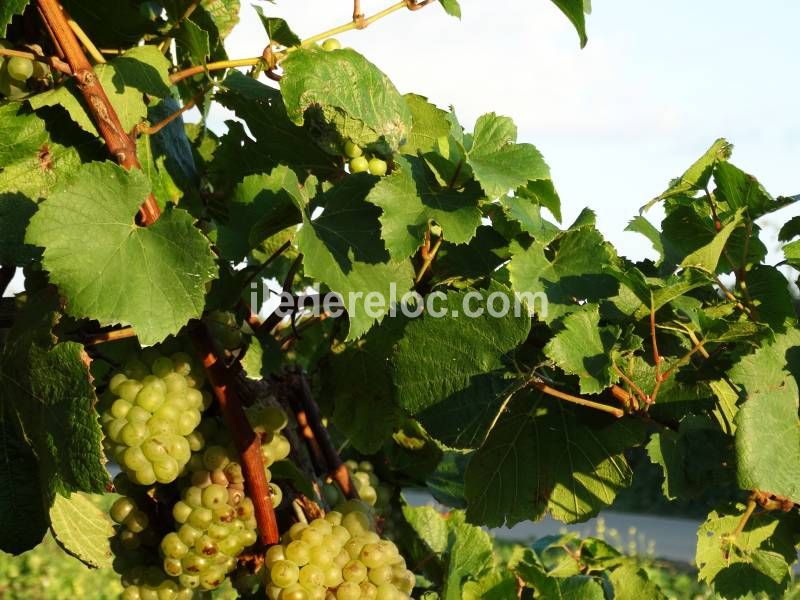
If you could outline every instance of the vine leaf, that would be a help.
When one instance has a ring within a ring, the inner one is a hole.
[[[721,137],[694,163],[679,177],[671,181],[669,187],[661,194],[639,209],[641,214],[663,200],[682,195],[691,194],[704,189],[709,183],[714,167],[720,162],[727,161],[732,153],[733,145]]]
[[[444,235],[450,243],[463,244],[470,241],[481,223],[481,213],[477,205],[482,196],[480,189],[473,184],[461,190],[440,187],[429,173],[420,159],[413,157],[405,157],[397,159],[395,170],[391,176],[382,178],[367,196],[367,201],[381,208],[381,235],[393,259],[402,260],[412,255],[422,244],[430,222],[435,222],[443,229]]]
[[[194,65],[204,65],[208,59],[211,53],[211,45],[209,33],[189,18],[183,20],[175,36],[176,44],[188,57]]]
[[[618,283],[603,271],[616,262],[616,255],[614,250],[594,227],[594,214],[585,210],[578,222],[548,245],[535,240],[527,249],[517,245],[512,251],[512,258],[509,267],[511,282],[517,294],[545,294],[547,309],[541,304],[539,317],[549,324],[572,312],[580,310],[582,302],[597,302],[612,295],[617,291]]]
[[[462,600],[462,583],[464,579],[479,579],[490,572],[493,565],[493,550],[491,538],[487,532],[480,528],[466,522],[464,511],[451,511],[446,518],[430,506],[415,508],[403,505],[403,515],[419,537],[445,564],[443,600]]]
[[[247,138],[247,146],[242,151],[242,143],[237,143],[232,156],[218,167],[228,182],[231,178],[231,173],[240,173],[243,153],[259,166],[256,174],[284,164],[292,166],[303,179],[308,170],[320,173],[332,174],[340,169],[332,156],[322,151],[310,138],[305,130],[290,120],[280,92],[238,72],[234,71],[226,77],[223,86],[225,90],[216,95],[215,99],[242,119],[256,139],[254,144]]]
[[[41,491],[39,468],[36,456],[26,442],[16,422],[16,417],[4,399],[0,397],[0,478],[4,482],[0,489],[0,550],[16,555],[31,549],[40,543],[46,533],[48,525],[47,513]]]
[[[403,320],[399,318],[387,319],[379,326],[375,327],[361,340],[344,348],[341,352],[333,355],[322,366],[323,393],[334,400],[333,422],[337,428],[345,434],[356,450],[364,454],[373,454],[379,451],[395,430],[398,422],[399,412],[393,390],[390,364],[386,359],[402,332]]]
[[[586,31],[585,12],[587,12],[588,0],[551,0],[567,17],[571,21],[579,36],[580,42],[582,48],[586,46],[588,39]]]
[[[430,152],[436,149],[440,139],[448,137],[451,127],[448,117],[448,113],[427,101],[425,97],[414,94],[406,94],[404,97],[412,116],[412,127],[407,139],[400,149],[400,153],[413,155]]]
[[[430,313],[409,323],[393,357],[394,371],[393,375],[401,408],[415,416],[441,403],[454,402],[467,411],[476,408],[483,411],[486,405],[485,386],[475,383],[481,375],[490,375],[503,369],[505,355],[524,342],[530,329],[530,317],[524,307],[516,316],[513,306],[503,316],[493,317],[487,311],[472,319],[464,311],[486,306],[490,294],[502,295],[513,304],[515,299],[509,289],[494,282],[488,290],[480,291],[473,290],[468,300],[467,292],[451,293],[437,303],[435,310],[444,313],[439,319]],[[486,415],[490,421],[495,414]]]
[[[55,539],[62,548],[88,566],[98,568],[111,568],[113,561],[110,539],[114,536],[114,527],[108,515],[103,511],[88,497],[80,493],[74,493],[68,498],[58,494],[50,510],[51,526]]]
[[[643,427],[636,421],[624,419],[612,421],[598,415],[593,421],[581,422],[571,409],[557,400],[532,392],[514,398],[468,466],[466,476],[467,515],[470,521],[491,526],[510,526],[525,520],[536,520],[546,512],[562,522],[570,523],[585,520],[613,502],[617,493],[631,483],[632,472],[622,451],[639,443],[643,436]]]
[[[645,598],[649,600],[666,600],[666,596],[661,591],[655,583],[649,579],[646,572],[637,565],[628,563],[621,566],[613,570],[610,575],[609,579],[613,587],[615,600],[639,600]]]
[[[99,82],[103,87],[125,130],[121,135],[125,135],[147,116],[147,106],[144,100],[144,94],[162,98],[170,95],[169,67],[170,63],[156,47],[146,45],[133,48],[111,62],[96,66],[95,71]],[[62,106],[81,128],[95,136],[99,135],[91,117],[84,107],[82,97],[74,80],[65,85],[33,96],[28,100],[35,110],[50,106]]]
[[[461,19],[461,13],[461,8],[458,0],[440,0],[440,4],[448,15]]]
[[[321,215],[312,218],[309,200],[293,173],[288,167],[278,167],[278,171],[286,178],[287,188],[302,216],[303,224],[296,238],[299,251],[304,255],[303,263],[305,274],[320,281],[340,295],[348,312],[350,326],[348,340],[357,339],[390,312],[398,297],[411,287],[413,272],[410,262],[391,263],[379,234],[378,209],[364,200],[374,182],[375,177],[365,174],[351,175],[314,199],[325,208]],[[379,303],[367,310],[367,301],[377,297]]]
[[[798,416],[798,386],[796,378],[800,370],[800,331],[791,329],[742,359],[729,373],[732,380],[743,388],[748,396],[736,415],[736,439],[737,469],[739,484],[742,489],[757,489],[789,498],[800,503],[800,420]]]
[[[406,102],[385,74],[360,54],[351,49],[343,49],[329,52],[316,48],[294,50],[282,63],[284,75],[280,85],[289,118],[298,125],[306,121],[322,147],[332,154],[341,155],[341,144],[348,138],[361,147],[370,147],[387,155],[398,149],[412,128],[412,117]]]
[[[7,27],[11,22],[14,16],[21,14],[29,3],[29,0],[4,0],[0,6],[0,37],[5,37]]]
[[[81,153],[91,156],[92,149],[99,149],[94,140],[76,128],[62,127],[60,139],[70,145],[63,145],[52,140],[48,132],[48,123],[35,114],[23,112],[20,105],[13,103],[0,106],[0,139],[4,140],[0,147],[0,203],[5,203],[14,191],[34,202],[48,195],[55,185],[70,177],[81,164]],[[13,210],[8,206],[2,211]]]
[[[267,17],[261,6],[253,6],[260,19],[271,42],[288,47],[297,46],[301,45],[301,40],[297,34],[290,28],[286,20],[276,17]]]
[[[88,359],[79,343],[71,342],[55,343],[51,330],[58,320],[58,296],[51,290],[47,289],[31,296],[18,314],[13,327],[9,332],[0,362],[0,372],[2,401],[7,411],[13,411],[21,426],[23,435],[38,458],[42,496],[48,504],[56,494],[68,494],[73,491],[103,492],[109,479],[101,446],[102,434],[94,406],[97,400],[88,369]]]
[[[472,139],[472,144],[468,151],[467,162],[472,169],[475,177],[489,198],[497,198],[532,181],[546,179],[550,179],[550,170],[539,151],[532,144],[516,144],[517,129],[511,118],[490,113],[479,117],[476,123]]]
[[[699,570],[699,579],[713,584],[716,592],[726,598],[740,598],[763,594],[770,598],[781,597],[790,580],[791,572],[790,567],[797,559],[796,547],[800,522],[796,514],[761,513],[751,517],[741,534],[732,539],[731,535],[735,530],[745,509],[741,504],[730,510],[712,511],[698,531],[696,560]]]
[[[618,380],[614,372],[613,350],[621,334],[619,328],[612,326],[600,326],[600,316],[598,307],[593,305],[585,309],[567,316],[562,323],[564,327],[544,348],[544,354],[565,372],[579,377],[581,393],[599,393]]]
[[[169,210],[151,227],[143,228],[134,225],[134,218],[143,199],[149,191],[149,183],[145,175],[138,171],[129,172],[110,162],[84,164],[72,181],[41,203],[28,228],[26,242],[44,248],[44,265],[67,301],[67,311],[76,317],[96,319],[104,325],[122,324],[134,326],[141,344],[152,345],[179,331],[190,319],[200,316],[204,307],[205,287],[216,275],[216,264],[207,239],[195,228],[191,215],[180,209]],[[82,249],[76,257],[75,248]]]
[[[740,209],[736,213],[735,217],[722,228],[713,238],[709,243],[699,248],[684,258],[680,266],[685,267],[695,267],[700,268],[707,272],[711,273],[715,272],[721,256],[729,239],[735,230],[741,225],[744,213],[744,209]]]

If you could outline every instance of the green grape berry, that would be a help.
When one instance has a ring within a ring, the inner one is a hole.
[[[354,174],[357,173],[367,172],[369,169],[369,161],[364,156],[361,156],[354,158],[349,162],[350,172]]]
[[[7,60],[6,67],[8,74],[11,78],[19,82],[25,82],[33,76],[34,68],[33,61],[28,59],[16,56],[12,56]]]
[[[363,149],[356,144],[351,140],[347,140],[344,145],[344,153],[347,158],[352,159],[359,157],[363,155]]]
[[[327,38],[322,44],[322,49],[326,51],[331,51],[341,49],[341,43],[337,39],[333,38]]]
[[[370,173],[375,176],[382,177],[386,175],[388,167],[387,162],[377,157],[374,157],[369,160],[368,165],[368,169]]]

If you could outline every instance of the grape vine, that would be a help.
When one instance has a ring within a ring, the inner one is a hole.
[[[590,208],[566,226],[548,165],[534,144],[519,142],[513,119],[488,112],[466,128],[455,115],[416,94],[400,94],[386,74],[339,38],[400,12],[437,4],[453,17],[462,14],[457,0],[401,0],[368,17],[357,0],[348,22],[302,40],[272,6],[255,9],[264,29],[264,53],[255,57],[228,57],[224,41],[239,19],[238,0],[158,0],[154,1],[14,0],[0,7],[0,288],[5,291],[19,271],[25,286],[0,306],[0,550],[18,555],[38,545],[49,530],[61,549],[89,566],[117,572],[124,600],[203,598],[222,593],[279,600],[586,598],[666,598],[657,577],[601,539],[577,539],[573,534],[505,545],[492,537],[490,529],[545,517],[576,524],[600,513],[639,480],[643,462],[657,466],[664,502],[690,499],[708,515],[697,534],[696,576],[720,598],[789,597],[800,539],[800,448],[797,271],[800,267],[800,219],[785,220],[778,235],[784,258],[770,263],[761,227],[799,198],[770,195],[755,178],[731,163],[733,145],[720,138],[635,217],[627,229],[648,238],[658,259],[635,261],[621,255],[602,237]],[[586,45],[586,1],[553,0]],[[220,134],[206,120],[214,103],[236,115]],[[423,491],[436,505],[414,506],[409,490]],[[195,105],[202,110],[199,124],[182,120]],[[648,211],[657,204],[666,216],[656,225]],[[275,281],[284,293],[275,307]]]

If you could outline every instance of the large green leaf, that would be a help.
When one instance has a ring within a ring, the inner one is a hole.
[[[430,313],[409,323],[394,355],[394,378],[401,407],[411,414],[417,414],[455,396],[467,406],[475,402],[483,409],[487,399],[482,393],[465,393],[479,377],[503,369],[503,357],[522,343],[527,337],[530,327],[530,318],[524,307],[517,307],[519,315],[515,315],[513,293],[507,288],[494,284],[489,290],[453,293],[440,297],[433,304],[434,311],[443,313],[439,318]],[[485,308],[492,293],[497,297],[505,297],[512,305],[506,315],[494,317]],[[465,310],[482,309],[484,314],[471,317],[465,314]]]
[[[497,198],[532,181],[551,178],[549,168],[538,150],[532,144],[517,144],[517,127],[510,118],[499,116],[493,112],[482,116],[477,120],[467,160],[482,188],[490,198]]]
[[[234,71],[226,77],[223,87],[225,91],[216,95],[216,99],[224,106],[235,112],[245,122],[257,141],[243,149],[241,144],[237,144],[231,156],[218,167],[223,173],[226,181],[230,181],[231,174],[240,173],[243,157],[258,164],[255,173],[267,171],[280,163],[288,165],[300,172],[309,170],[329,174],[336,172],[338,168],[332,156],[322,151],[311,139],[307,131],[289,120],[280,92],[238,72]]]
[[[30,0],[4,0],[2,4],[0,4],[0,37],[4,37],[6,33],[6,29],[15,15],[23,14],[22,13]]]
[[[609,578],[613,587],[615,600],[665,600],[666,596],[661,591],[655,583],[649,579],[645,570],[634,564],[626,564],[612,571]]]
[[[294,46],[299,46],[302,40],[292,30],[284,19],[276,17],[268,17],[264,12],[262,8],[258,6],[253,6],[262,23],[271,42],[289,47]]]
[[[730,372],[731,380],[743,388],[748,397],[736,415],[736,442],[738,482],[743,489],[755,489],[779,495],[800,503],[800,420],[798,416],[798,386],[796,377],[800,370],[800,331],[792,329],[741,360]]]
[[[74,493],[68,499],[58,494],[50,510],[51,527],[55,538],[61,547],[90,567],[101,568],[110,568],[114,562],[110,542],[115,533],[113,524],[107,513],[100,509],[97,503],[81,493]]]
[[[67,124],[60,124],[57,131],[46,121],[17,104],[7,104],[0,107],[0,191],[0,202],[15,201],[13,192],[24,195],[29,201],[36,201],[48,195],[55,185],[71,176],[81,163],[82,153],[88,154],[99,147],[92,138]],[[23,208],[18,212],[10,206],[1,211],[13,212],[13,219],[22,219]],[[19,239],[20,230],[18,225],[10,228],[15,232],[11,236]]]
[[[619,328],[608,326],[601,327],[599,311],[595,305],[567,316],[563,321],[564,328],[544,347],[544,353],[560,368],[565,372],[579,377],[581,393],[599,393],[618,380],[613,367],[613,350],[620,335]]]
[[[134,225],[134,217],[150,189],[146,176],[138,171],[129,172],[111,163],[92,163],[83,166],[71,182],[45,200],[31,220],[25,241],[44,248],[44,266],[66,299],[68,312],[74,316],[95,319],[106,325],[123,324],[134,326],[141,344],[153,344],[178,331],[191,319],[200,316],[204,307],[205,287],[216,275],[216,264],[208,241],[195,226],[189,214],[179,208],[168,211],[152,226],[145,228]]]
[[[726,161],[730,158],[733,147],[727,140],[720,138],[681,176],[671,181],[668,189],[641,208],[642,212],[647,210],[659,202],[666,199],[687,194],[692,194],[705,188],[710,180],[714,168],[719,162]]]
[[[562,522],[577,522],[585,520],[613,502],[617,493],[630,484],[632,473],[622,451],[640,442],[643,430],[639,423],[627,419],[611,422],[601,415],[593,421],[583,422],[570,407],[566,407],[562,401],[535,393],[531,393],[514,398],[493,429],[485,443],[472,458],[466,473],[467,514],[470,521],[493,526],[512,525],[525,520],[536,520],[546,512]]]
[[[718,232],[709,243],[702,246],[684,258],[680,266],[685,267],[693,267],[700,268],[706,272],[713,273],[717,270],[717,265],[729,239],[733,233],[742,222],[743,215],[743,211],[738,211],[735,217]]]
[[[551,323],[569,313],[579,310],[582,302],[595,302],[611,296],[616,292],[618,285],[614,279],[604,273],[604,268],[614,263],[616,255],[613,249],[593,226],[574,227],[563,234],[550,246],[535,240],[527,249],[520,247],[514,250],[509,268],[512,285],[518,294],[544,294],[547,301],[546,311],[542,302],[537,302],[536,308],[540,318],[546,322]],[[556,251],[550,252],[551,247]]]
[[[451,126],[446,112],[429,103],[425,97],[414,94],[406,94],[404,97],[408,105],[412,118],[412,127],[407,140],[399,150],[404,154],[413,154],[430,152],[437,148],[438,143],[441,138],[447,138],[450,132]]]
[[[471,240],[482,221],[478,203],[482,196],[480,189],[473,185],[461,190],[440,187],[427,170],[420,159],[408,157],[397,161],[395,170],[391,176],[383,178],[368,195],[367,200],[382,209],[380,219],[382,237],[393,259],[402,260],[413,254],[421,246],[430,223],[436,223],[442,228],[444,237],[451,243],[462,244]]]
[[[350,327],[347,339],[356,339],[394,310],[394,306],[411,286],[413,271],[409,262],[391,263],[379,234],[378,209],[364,200],[374,182],[374,178],[368,174],[351,175],[314,199],[325,208],[322,214],[313,219],[307,197],[291,171],[285,167],[278,167],[287,179],[287,188],[302,215],[303,225],[296,238],[299,251],[305,256],[303,262],[305,274],[320,281],[340,295],[348,312]],[[379,303],[368,310],[367,304],[373,298]]]
[[[699,579],[713,584],[717,593],[726,598],[744,598],[759,593],[771,598],[780,598],[790,580],[791,573],[790,566],[797,558],[796,547],[800,523],[796,514],[761,513],[750,518],[742,532],[736,537],[731,536],[740,522],[744,507],[740,505],[730,510],[710,512],[706,521],[699,529],[696,560],[699,570]]]
[[[398,318],[385,320],[380,326],[374,328],[362,339],[330,357],[322,367],[323,393],[333,399],[334,406],[333,419],[335,426],[345,434],[357,451],[366,454],[372,454],[378,451],[394,432],[398,419],[398,410],[391,377],[391,367],[386,358],[391,352],[394,345],[402,334],[401,326],[404,321]]]
[[[56,343],[50,332],[58,318],[57,311],[59,299],[53,290],[46,289],[28,299],[8,335],[0,363],[1,395],[7,412],[15,412],[20,421],[23,434],[35,453],[39,464],[40,484],[45,501],[49,502],[57,494],[68,494],[73,491],[104,492],[108,479],[101,443],[102,435],[95,408],[96,398],[88,367],[88,358],[80,344],[73,342]]]
[[[294,50],[282,63],[284,74],[281,84],[281,90],[289,117],[297,124],[313,123],[318,141],[327,151],[339,155],[342,142],[349,139],[361,147],[372,146],[386,154],[396,150],[408,136],[412,126],[412,118],[406,102],[388,78],[378,68],[352,49],[343,49],[329,52],[316,48]]]
[[[585,46],[588,40],[586,32],[585,19],[585,0],[551,0],[567,17],[571,21],[579,35],[581,47]]]
[[[139,46],[128,51],[109,63],[98,65],[95,70],[99,82],[103,87],[124,129],[118,135],[126,135],[147,116],[147,106],[144,98],[145,94],[161,98],[170,96],[169,62],[156,46]],[[75,81],[36,95],[28,99],[34,110],[50,106],[62,106],[82,129],[94,135],[98,135],[93,119],[84,107],[84,100],[77,88]]]

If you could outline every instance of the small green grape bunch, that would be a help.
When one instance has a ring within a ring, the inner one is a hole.
[[[163,559],[163,569],[166,574],[177,578],[182,586],[193,589],[213,590],[221,585],[229,573],[235,569],[237,557],[257,540],[257,527],[252,500],[245,495],[243,474],[240,464],[233,459],[231,448],[211,445],[201,454],[196,454],[190,463],[190,484],[185,488],[179,501],[174,504],[172,514],[175,524],[175,531],[168,533],[161,541],[160,548]],[[281,491],[275,485],[272,493]]]
[[[169,358],[152,351],[128,361],[122,371],[111,376],[104,402],[105,407],[101,415],[101,422],[106,436],[104,444],[108,453],[122,468],[133,483],[144,486],[175,481],[187,465],[193,451],[199,451],[204,443],[202,436],[193,435],[201,420],[201,413],[211,402],[211,394],[198,388],[203,384],[203,373],[186,353],[175,353]]]
[[[30,80],[36,80],[48,78],[50,74],[50,67],[44,63],[32,61],[28,58],[17,56],[0,56],[0,95],[12,100],[16,100],[25,97],[28,93],[28,85]],[[6,40],[0,40],[0,48],[13,50],[14,46]],[[41,53],[41,47],[34,47]]]
[[[347,514],[332,512],[307,524],[297,522],[284,534],[281,544],[271,547],[266,554],[265,563],[267,570],[267,597],[272,600],[407,600],[415,584],[415,576],[406,567],[406,563],[394,543],[382,539],[373,530],[369,517],[364,512],[354,511]]]
[[[123,574],[122,578],[123,592],[120,596],[121,600],[192,600],[195,595],[193,590],[179,585],[175,580],[167,576],[156,567],[148,567],[138,566]]]
[[[373,465],[367,461],[356,462],[355,460],[349,460],[344,463],[347,468],[360,499],[380,512],[388,508],[391,497],[391,491],[387,486],[382,484],[375,473]],[[323,493],[327,502],[332,506],[339,510],[346,499],[334,482],[326,482],[323,486]]]
[[[364,149],[359,146],[351,140],[347,140],[342,149],[345,157],[349,159],[349,169],[351,174],[367,172],[375,176],[382,177],[387,174],[388,164],[386,160],[374,154],[365,154]]]

